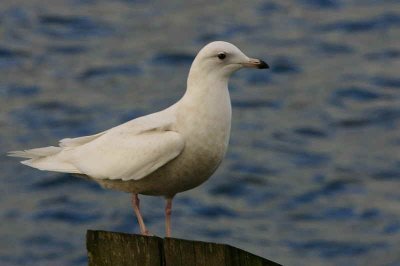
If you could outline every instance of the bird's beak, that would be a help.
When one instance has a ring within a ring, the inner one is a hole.
[[[246,62],[241,64],[245,67],[255,68],[262,69],[269,69],[269,65],[265,62],[264,61],[259,59],[249,58],[250,59]]]

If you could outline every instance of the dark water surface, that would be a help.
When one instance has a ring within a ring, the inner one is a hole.
[[[211,179],[201,187],[176,196],[173,212],[173,233],[174,237],[229,243],[287,265],[400,265],[400,23],[400,5],[398,0],[317,0],[257,1],[237,3],[167,2],[84,0],[42,1],[2,0],[0,7],[0,154],[10,150],[53,145],[61,138],[95,133],[141,115],[163,109],[183,95],[188,68],[197,51],[210,40],[225,40],[234,43],[250,56],[265,59],[272,67],[270,71],[243,70],[234,75],[230,84],[233,110],[233,121],[230,147],[225,161]],[[0,198],[0,265],[86,265],[85,229],[97,229],[133,232],[138,230],[127,194],[103,190],[95,184],[67,175],[38,171],[18,164],[16,160],[2,155],[0,162],[1,175]],[[143,213],[148,226],[157,235],[164,235],[163,199],[143,196]]]

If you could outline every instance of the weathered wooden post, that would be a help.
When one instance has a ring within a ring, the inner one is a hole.
[[[87,230],[87,235],[88,265],[91,266],[181,266],[274,266],[279,264],[231,246],[222,244],[186,240],[171,238],[162,239],[158,237],[149,237],[145,236],[111,232]]]
[[[115,266],[120,265],[149,266],[158,266],[163,265],[163,239],[151,236],[151,237],[121,233],[108,232],[104,231],[97,231],[87,230],[86,241],[88,254],[89,266]]]

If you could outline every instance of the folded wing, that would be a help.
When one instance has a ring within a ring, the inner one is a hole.
[[[110,132],[85,145],[78,148],[70,155],[73,165],[82,173],[92,177],[100,179],[123,180],[137,180],[143,178],[179,155],[182,151],[184,147],[184,142],[179,133],[171,131],[159,131],[153,130],[136,135],[132,135],[128,133],[118,132],[111,134]]]
[[[106,131],[94,135],[75,138],[69,138],[61,140],[59,147],[46,147],[20,151],[14,151],[9,153],[10,156],[29,158],[29,159],[21,162],[24,164],[42,170],[82,174],[95,178],[101,179],[124,180],[137,180],[146,176],[167,163],[179,155],[182,151],[185,145],[183,137],[179,133],[172,130],[174,122],[174,116],[164,112],[157,113],[135,119]]]

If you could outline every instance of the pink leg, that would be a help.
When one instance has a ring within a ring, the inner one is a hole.
[[[165,213],[166,217],[166,235],[167,237],[171,237],[171,221],[172,203],[172,198],[167,198],[166,201]]]
[[[140,206],[139,208],[140,201],[137,194],[132,194],[132,203],[134,211],[137,217],[138,222],[140,227],[140,233],[143,235],[149,235],[149,234],[148,230],[147,230],[143,220],[142,216],[140,212]]]

